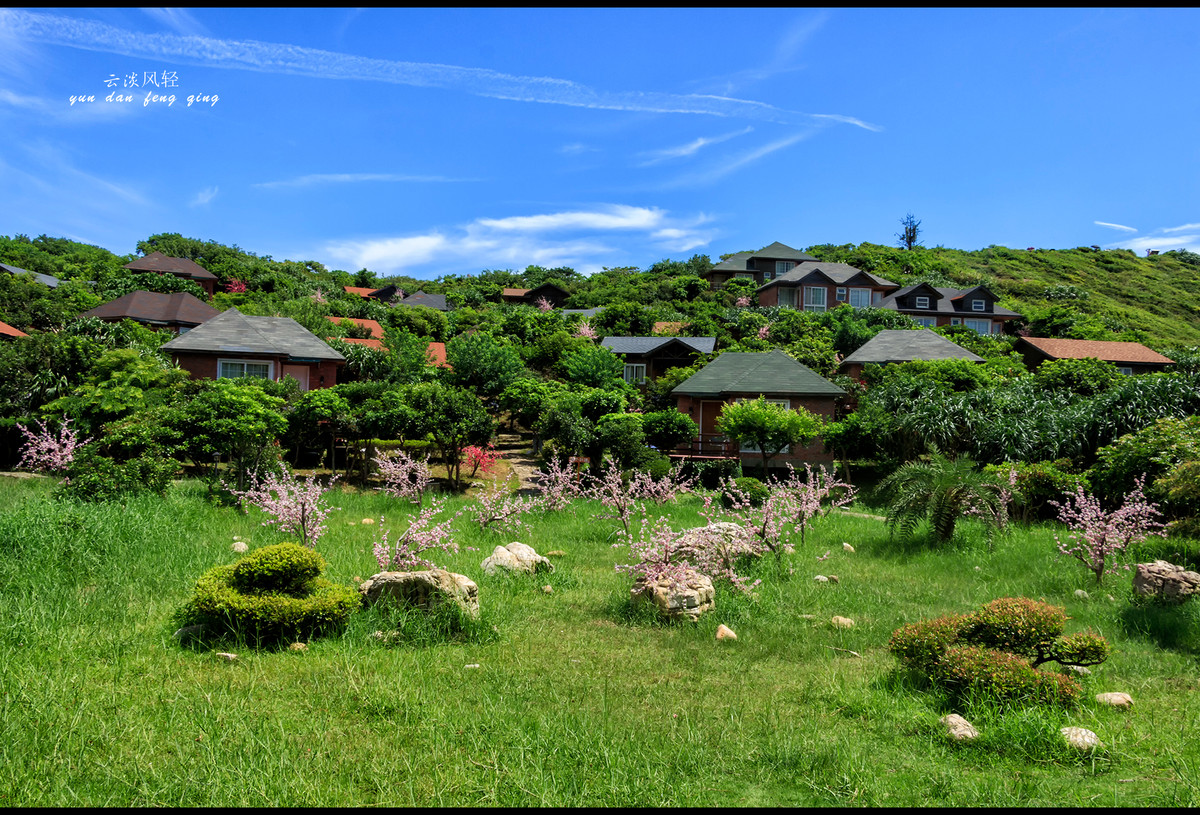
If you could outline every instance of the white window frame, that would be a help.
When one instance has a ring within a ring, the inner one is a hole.
[[[827,289],[823,287],[804,286],[804,301],[803,310],[818,313],[825,312],[827,307]],[[821,297],[817,298],[814,295],[819,292]]]
[[[787,261],[777,261],[775,263],[775,273],[780,274],[786,273],[795,267],[795,262]]]
[[[962,318],[956,317],[951,317],[951,325],[956,326],[962,325]]]
[[[964,319],[963,323],[966,327],[971,329],[982,335],[988,335],[992,333],[992,323],[990,320]]]
[[[839,302],[845,302],[847,299],[847,287],[837,287],[835,291],[835,300]]]
[[[646,381],[646,376],[647,366],[643,363],[626,363],[624,366],[623,377],[625,382],[632,384],[640,384]]]
[[[763,277],[764,281],[768,281],[773,279],[774,273],[770,271],[763,271]]]
[[[986,301],[982,299],[972,299],[972,312],[984,312],[986,309]]]
[[[1128,376],[1132,376],[1133,372],[1132,368],[1127,366],[1123,367],[1118,367],[1117,369],[1120,374]]]
[[[270,380],[274,381],[274,362],[270,360],[252,359],[230,359],[218,358],[217,365],[217,378],[220,379],[228,378],[232,379],[245,378],[257,378]],[[246,369],[246,365],[262,365],[267,367],[266,376],[261,377],[255,376],[247,376]],[[242,372],[240,376],[233,376],[226,374],[224,369],[226,365],[234,366],[240,364]]]
[[[795,308],[797,303],[796,290],[795,286],[778,286],[778,305]]]
[[[785,409],[791,410],[790,399],[786,398],[768,398],[764,397],[764,402],[784,405]],[[740,453],[752,453],[761,454],[761,448],[752,445],[748,447],[744,446],[740,446]],[[754,399],[747,397],[740,397],[734,400],[738,402],[751,401],[755,401],[756,397]]]
[[[750,272],[737,272],[734,274],[734,278],[739,279],[749,279],[753,280],[756,276]]]
[[[919,309],[930,309],[930,298],[927,296],[914,296],[914,308]]]
[[[882,301],[884,296],[882,291],[876,290],[872,290],[871,299],[871,305],[875,306],[879,305]]]
[[[869,307],[874,302],[874,295],[877,293],[868,288],[850,288],[848,295],[848,302],[850,306],[857,308]]]

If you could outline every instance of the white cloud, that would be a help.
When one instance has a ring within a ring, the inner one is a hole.
[[[201,206],[206,205],[212,201],[216,196],[219,190],[218,186],[213,186],[199,191],[191,202],[189,206]]]
[[[565,155],[578,155],[589,152],[598,152],[599,148],[576,142],[561,146],[558,150],[559,153]]]
[[[293,179],[256,183],[254,187],[269,189],[306,187],[324,184],[337,184],[371,182],[418,183],[432,183],[474,181],[478,179],[458,179],[439,176],[369,173],[344,173],[342,174],[310,174]]]
[[[336,79],[347,79],[453,90],[496,99],[562,105],[585,108],[658,113],[682,113],[769,121],[787,124],[810,124],[820,121],[835,121],[871,129],[875,127],[850,116],[789,111],[759,102],[714,95],[600,91],[572,81],[550,77],[516,76],[479,68],[375,59],[284,44],[213,39],[205,37],[162,34],[152,37],[94,21],[7,9],[0,11],[0,31],[28,40],[141,58],[167,58],[216,67]]]
[[[1106,248],[1124,248],[1139,252],[1152,249],[1162,251],[1174,249],[1183,249],[1200,252],[1200,232],[1193,234],[1184,234],[1167,237],[1155,237],[1149,236],[1136,238],[1108,245]]]
[[[184,35],[195,36],[209,35],[208,29],[191,15],[187,10],[179,8],[142,8],[142,11],[160,23],[167,26]]]
[[[614,229],[650,229],[662,222],[663,214],[660,210],[614,204],[605,211],[579,211],[530,216],[516,216],[500,219],[479,219],[476,223],[488,229],[506,232],[536,232],[567,229],[609,230]]]
[[[774,152],[791,146],[813,135],[816,130],[808,129],[741,154],[719,165],[680,177],[664,185],[664,188],[699,185],[715,181]]]
[[[1187,231],[1193,231],[1200,230],[1200,223],[1193,223],[1191,224],[1186,224],[1178,227],[1164,228],[1157,231],[1164,233],[1171,233]]]
[[[700,137],[686,144],[657,150],[647,151],[641,155],[649,156],[649,158],[638,166],[648,166],[672,159],[693,156],[705,147],[723,142],[736,137],[747,134],[753,131],[753,127],[749,126],[742,130],[710,138]]]
[[[1135,228],[1118,224],[1104,222],[1098,221],[1094,221],[1094,224],[1100,226],[1120,231],[1129,232],[1136,232],[1139,231]]]

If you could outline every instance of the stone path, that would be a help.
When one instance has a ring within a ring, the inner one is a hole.
[[[532,435],[527,433],[499,432],[496,437],[495,444],[496,449],[503,454],[504,460],[508,462],[518,480],[518,494],[533,494],[537,488],[535,477],[538,471],[539,461],[532,453]]]

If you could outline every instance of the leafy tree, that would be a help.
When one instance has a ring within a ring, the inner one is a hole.
[[[196,465],[203,466],[215,456],[226,457],[232,464],[239,489],[244,489],[249,474],[258,470],[269,460],[275,460],[279,437],[287,430],[287,419],[283,414],[284,400],[267,393],[252,380],[236,379],[224,379],[206,383],[183,411],[181,429],[187,445],[188,455]]]
[[[645,435],[643,431],[643,419],[640,414],[620,413],[611,413],[601,417],[596,424],[597,446],[609,451],[613,459],[622,470],[632,467],[643,457],[646,451]]]
[[[1120,380],[1122,376],[1113,363],[1103,360],[1087,358],[1089,359],[1060,359],[1043,362],[1034,373],[1035,379],[1042,388],[1059,392],[1087,396],[1092,396],[1106,390]]]
[[[676,409],[668,409],[660,411],[643,414],[642,429],[648,443],[661,451],[670,451],[682,443],[694,440],[699,434],[699,427],[689,416]]]
[[[624,362],[607,348],[590,345],[565,355],[562,362],[568,381],[576,385],[605,389],[620,389],[623,384]]]
[[[591,324],[601,336],[651,336],[655,319],[653,313],[642,305],[630,302],[615,302],[605,306],[603,310],[592,319]]]
[[[484,332],[476,333],[459,335],[446,343],[446,357],[450,370],[446,377],[450,384],[472,391],[484,399],[494,399],[525,369],[520,356],[512,345]]]
[[[927,460],[908,462],[879,483],[878,489],[890,504],[887,519],[890,532],[894,535],[898,527],[903,538],[910,538],[919,521],[930,518],[935,541],[945,543],[953,538],[957,522],[968,513],[978,516],[993,531],[1003,527],[1007,519],[1007,509],[1002,497],[1004,486],[998,479],[979,470],[971,459],[965,456],[952,460],[934,451]]]
[[[43,407],[45,412],[75,419],[88,432],[98,429],[100,425],[128,415],[137,410],[163,404],[169,399],[174,389],[188,378],[186,371],[166,366],[155,356],[142,355],[131,349],[115,349],[103,353],[96,361],[86,382],[74,389],[70,395],[59,398]]]
[[[452,489],[461,489],[460,467],[464,448],[470,445],[483,445],[490,441],[494,432],[494,425],[481,400],[471,392],[441,383],[433,382],[410,386],[405,393],[407,401],[414,412],[413,423],[418,434],[431,434],[446,466]]]
[[[743,447],[754,447],[760,451],[764,475],[772,458],[794,445],[805,445],[812,442],[821,430],[822,424],[820,419],[802,408],[791,410],[777,403],[767,402],[762,395],[756,399],[731,403],[724,406],[717,420],[718,431]]]

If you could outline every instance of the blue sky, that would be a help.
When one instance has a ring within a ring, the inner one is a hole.
[[[1194,9],[934,10],[890,9],[398,9],[394,10],[92,9],[0,10],[0,234],[59,235],[129,254],[138,240],[163,231],[217,241],[280,259],[315,260],[334,268],[426,277],[567,264],[583,272],[756,249],[778,240],[798,248],[820,243],[893,243],[906,212],[921,218],[923,243],[970,250],[989,246],[1068,248],[1081,245],[1200,251],[1200,12]]]

